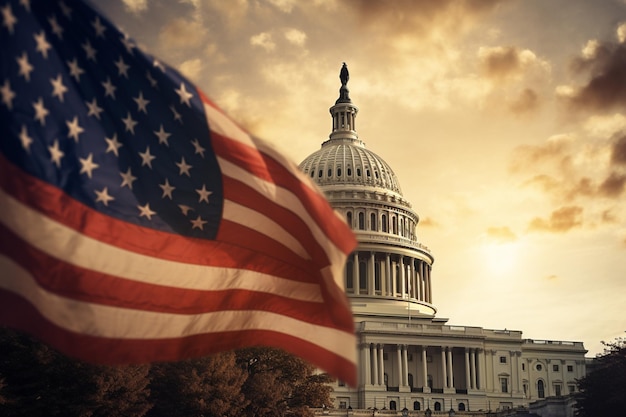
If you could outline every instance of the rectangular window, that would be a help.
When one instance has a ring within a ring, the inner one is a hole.
[[[522,363],[522,371],[525,371],[525,363]]]
[[[574,393],[576,389],[576,386],[572,384],[570,384],[569,386],[568,384],[568,389],[570,394]]]
[[[553,365],[553,370],[554,372],[558,372],[559,370],[559,365]]]
[[[502,377],[501,379],[500,377],[501,388],[501,392],[506,393],[508,392],[508,379],[504,377]]]
[[[560,396],[562,395],[561,390],[561,385],[559,384],[555,384],[554,387],[554,391],[556,396]]]
[[[506,356],[501,356],[500,355],[499,360],[501,364],[505,364],[507,363],[507,359]]]
[[[340,401],[339,406],[340,409],[345,409],[347,408],[347,404],[346,401]]]
[[[573,365],[567,365],[567,372],[573,372]]]

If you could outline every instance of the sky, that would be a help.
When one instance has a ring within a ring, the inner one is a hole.
[[[178,69],[251,133],[267,140],[298,163],[317,150],[332,130],[329,109],[338,97],[340,65],[348,63],[350,96],[359,110],[356,125],[360,139],[393,168],[405,195],[419,216],[418,240],[430,248],[436,260],[433,266],[433,304],[449,324],[524,331],[522,338],[584,342],[590,358],[603,351],[602,341],[612,341],[626,332],[626,189],[626,0],[229,0],[112,0],[95,4],[143,48]]]

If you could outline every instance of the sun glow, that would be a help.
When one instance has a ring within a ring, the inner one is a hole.
[[[483,261],[486,268],[492,275],[499,276],[513,272],[518,267],[520,251],[520,245],[515,242],[509,242],[505,243],[499,242],[491,242],[483,245],[482,250],[484,257]]]

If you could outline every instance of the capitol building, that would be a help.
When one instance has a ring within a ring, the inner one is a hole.
[[[448,319],[437,316],[436,299],[437,279],[434,254],[418,238],[417,230],[420,218],[402,192],[400,182],[389,164],[367,147],[357,134],[356,121],[358,109],[352,101],[347,86],[349,76],[345,63],[340,74],[341,85],[339,97],[331,108],[332,130],[328,139],[300,164],[300,169],[322,188],[331,204],[347,221],[356,235],[358,247],[347,259],[344,284],[354,315],[358,354],[358,387],[351,387],[338,380],[333,387],[334,408],[350,410],[409,410],[412,416],[415,410],[438,412],[459,411],[493,411],[525,406],[542,399],[564,396],[577,391],[576,380],[585,375],[585,348],[581,342],[524,339],[521,331],[503,330],[448,324]]]

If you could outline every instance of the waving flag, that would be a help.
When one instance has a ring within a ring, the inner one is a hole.
[[[250,345],[266,345],[285,348],[350,383],[356,383],[355,346],[352,315],[343,290],[342,275],[345,258],[355,246],[354,236],[320,193],[293,164],[236,125],[184,77],[164,63],[142,52],[107,20],[81,1],[0,1],[0,257],[0,322],[30,333],[70,355],[87,361],[114,364],[183,359]]]

